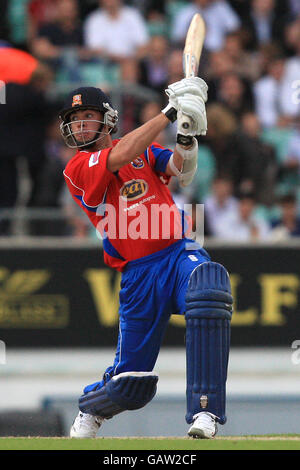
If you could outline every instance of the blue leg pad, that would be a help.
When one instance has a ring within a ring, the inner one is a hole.
[[[133,410],[141,408],[151,401],[156,392],[158,376],[151,372],[130,372],[126,373],[122,373],[114,377],[100,389],[95,391],[90,392],[81,396],[79,400],[79,408],[82,412],[106,418],[110,418],[119,413],[126,410]]]
[[[230,342],[230,325],[233,301],[228,273],[224,267],[218,263],[206,262],[195,268],[191,275],[186,295],[186,337],[187,381],[187,409],[186,420],[189,424],[193,422],[193,416],[202,411],[209,411],[218,417],[218,421],[223,425],[226,421],[225,408],[227,371]]]

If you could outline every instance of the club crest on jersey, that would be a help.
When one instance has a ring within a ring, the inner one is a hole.
[[[137,158],[131,162],[131,164],[134,168],[139,169],[143,168],[144,166],[144,160],[143,162],[142,158],[139,157]]]
[[[73,98],[72,107],[82,105],[82,95],[80,94],[76,94],[78,95],[74,95]]]
[[[145,180],[140,179],[136,179],[138,180],[131,180],[125,183],[120,190],[121,197],[125,200],[129,200],[131,201],[139,198],[146,194],[148,190],[148,185]]]

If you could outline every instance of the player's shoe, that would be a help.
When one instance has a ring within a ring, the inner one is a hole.
[[[218,427],[217,429],[216,418],[217,418],[214,414],[207,412],[201,412],[193,416],[194,420],[192,425],[188,431],[188,435],[194,438],[203,439],[210,439],[214,438],[217,433]]]
[[[79,412],[73,423],[71,427],[70,433],[70,437],[81,438],[95,438],[99,429],[101,425],[104,420],[103,418],[94,416],[86,413]]]

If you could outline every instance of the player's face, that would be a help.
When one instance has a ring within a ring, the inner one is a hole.
[[[103,116],[99,111],[86,109],[88,110],[79,110],[75,112],[70,115],[71,129],[78,143],[82,143],[89,142],[95,139],[96,135],[99,130],[99,126],[101,121],[103,121]]]

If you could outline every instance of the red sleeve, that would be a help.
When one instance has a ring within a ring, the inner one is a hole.
[[[101,204],[105,195],[107,188],[114,177],[114,174],[107,169],[107,159],[111,149],[111,148],[95,152],[79,152],[67,165],[64,172],[64,176],[68,187],[73,197],[81,198],[80,199],[83,205],[92,208],[94,208]]]

